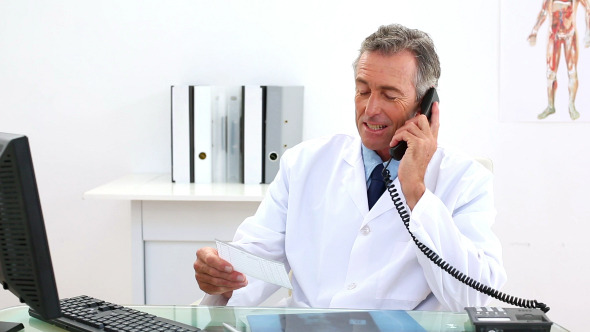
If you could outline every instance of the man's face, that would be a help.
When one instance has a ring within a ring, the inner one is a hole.
[[[357,65],[355,102],[357,127],[363,143],[366,147],[377,152],[383,160],[389,159],[389,145],[396,130],[415,114],[418,105],[414,83],[416,72],[416,61],[412,53],[407,50],[393,55],[383,55],[378,52],[366,52],[361,55]]]

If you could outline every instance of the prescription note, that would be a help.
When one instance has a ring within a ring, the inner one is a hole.
[[[292,289],[292,286],[283,263],[263,258],[259,256],[252,254],[225,241],[216,240],[217,249],[220,257],[230,263],[236,271],[240,272],[252,277],[290,289]]]

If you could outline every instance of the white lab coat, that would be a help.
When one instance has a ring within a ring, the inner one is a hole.
[[[251,252],[284,263],[293,270],[293,291],[287,305],[329,308],[452,310],[461,311],[466,306],[479,306],[487,303],[490,298],[462,284],[429,261],[413,243],[398,214],[387,191],[369,212],[367,200],[367,191],[360,138],[343,135],[306,141],[286,152],[280,160],[280,170],[255,215],[245,220],[235,234],[234,243]],[[410,229],[416,237],[455,267],[484,284],[497,289],[505,283],[506,275],[502,263],[500,242],[490,229],[495,218],[492,187],[493,175],[477,162],[439,147],[430,162],[425,177],[426,191],[411,213]],[[227,305],[254,306],[260,304],[279,287],[248,277],[249,285],[233,293]],[[405,203],[398,178],[394,182]]]

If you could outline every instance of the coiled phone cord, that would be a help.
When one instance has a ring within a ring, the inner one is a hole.
[[[525,308],[534,308],[542,310],[545,314],[550,309],[546,304],[538,302],[535,300],[529,300],[523,299],[506,294],[479,282],[464,274],[448,263],[432,250],[417,239],[409,229],[410,216],[404,206],[393,182],[389,171],[386,166],[382,172],[386,186],[394,205],[398,212],[405,226],[413,241],[424,255],[443,270],[461,282],[482,293],[509,304]]]

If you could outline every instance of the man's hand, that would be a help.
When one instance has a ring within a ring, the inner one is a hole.
[[[398,171],[398,175],[406,201],[407,205],[412,209],[425,192],[426,188],[424,178],[427,167],[431,159],[437,148],[437,141],[439,125],[439,111],[438,102],[435,102],[432,107],[431,122],[422,114],[408,120],[402,127],[397,130],[389,146],[395,146],[402,140],[407,142],[408,147],[405,154],[400,163]]]
[[[209,294],[214,295],[220,294],[229,299],[234,290],[244,287],[248,284],[246,277],[241,273],[234,271],[232,266],[226,261],[220,258],[217,250],[209,247],[205,247],[198,250],[196,254],[197,258],[194,263],[195,277],[199,285],[200,289]]]
[[[531,33],[527,39],[530,45],[531,46],[535,46],[536,42],[536,40],[537,34],[535,33]]]

